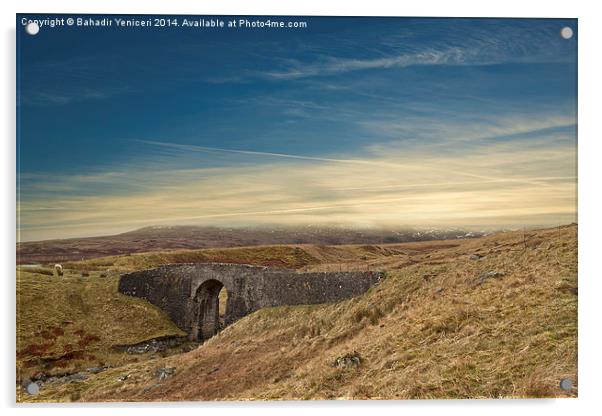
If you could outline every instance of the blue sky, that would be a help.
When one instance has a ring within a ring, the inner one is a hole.
[[[35,37],[18,30],[18,176],[20,235],[22,240],[105,234],[151,225],[182,224],[232,225],[337,223],[352,226],[425,226],[508,227],[548,225],[573,221],[576,216],[576,130],[577,20],[545,19],[278,18],[308,21],[307,29],[77,28],[43,28]],[[560,36],[560,30],[568,25],[576,34],[569,40]]]

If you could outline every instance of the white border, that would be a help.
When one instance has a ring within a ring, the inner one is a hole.
[[[398,414],[402,412],[418,412],[422,414],[503,415],[510,413],[542,412],[548,415],[586,414],[596,408],[601,375],[600,356],[600,321],[601,272],[599,248],[602,235],[598,216],[602,214],[600,192],[601,164],[599,116],[601,109],[595,106],[601,96],[599,42],[602,38],[602,23],[593,1],[556,1],[528,2],[524,0],[499,0],[495,2],[462,0],[444,1],[421,0],[395,3],[391,1],[375,0],[361,2],[312,0],[297,1],[239,0],[206,2],[187,0],[91,0],[76,2],[65,0],[5,0],[0,3],[3,27],[2,58],[2,123],[4,135],[0,154],[2,158],[2,247],[0,253],[4,271],[2,275],[3,291],[4,340],[1,344],[2,354],[1,388],[3,403],[10,414],[17,412],[25,414],[42,412],[46,415],[82,414],[83,406],[14,406],[14,347],[15,325],[14,321],[15,295],[14,275],[15,251],[15,13],[91,13],[276,15],[439,16],[492,17],[562,17],[579,18],[579,280],[579,399],[547,400],[360,402],[227,403],[135,404],[124,406],[151,415],[162,415],[171,408],[179,413],[217,412],[224,414],[238,413],[268,415],[344,412],[349,415],[360,415],[372,410],[381,414]],[[85,412],[91,415],[118,412],[122,404],[89,405]]]

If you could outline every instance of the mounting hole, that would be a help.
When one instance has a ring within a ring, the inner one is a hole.
[[[564,378],[560,380],[560,388],[567,391],[572,389],[573,388],[573,384],[572,380],[567,378]]]
[[[25,27],[25,31],[30,35],[35,35],[39,32],[40,28],[37,22],[29,22]]]
[[[32,382],[28,384],[26,388],[27,393],[31,395],[36,395],[38,394],[40,389],[37,383],[33,382]]]
[[[569,39],[573,37],[573,32],[572,28],[571,28],[567,26],[567,27],[562,28],[560,33],[563,38],[565,39]]]

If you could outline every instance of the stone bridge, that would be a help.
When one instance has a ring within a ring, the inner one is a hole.
[[[194,340],[205,340],[216,334],[221,327],[229,324],[261,308],[283,305],[318,304],[338,301],[361,295],[378,282],[383,276],[382,272],[319,272],[303,273],[292,270],[245,265],[209,263],[163,265],[154,269],[138,271],[122,275],[119,282],[119,291],[124,294],[142,298],[164,310],[172,320]],[[219,304],[219,294],[223,287],[228,293],[225,312],[220,323]]]

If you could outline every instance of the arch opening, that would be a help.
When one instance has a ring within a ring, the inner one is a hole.
[[[227,308],[227,291],[222,283],[217,280],[208,280],[199,287],[196,293],[194,300],[196,307],[196,315],[192,330],[192,336],[194,340],[200,341],[208,339],[218,333],[224,327]]]
[[[223,286],[220,291],[218,296],[219,300],[218,308],[219,312],[218,314],[219,318],[219,330],[223,329],[226,325],[226,320],[225,322],[226,317],[228,301],[229,294],[225,286]]]

